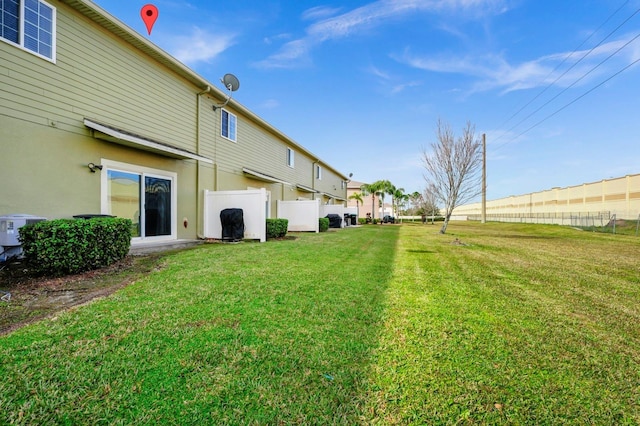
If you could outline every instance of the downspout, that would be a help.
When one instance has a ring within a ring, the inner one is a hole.
[[[318,193],[316,190],[316,167],[319,162],[320,161],[316,159],[312,164],[312,175],[311,173],[312,179],[312,183],[311,188],[315,191],[313,194],[314,200],[317,199]]]
[[[200,160],[196,160],[196,234],[199,239],[205,239],[202,234],[204,217],[200,217],[205,214],[200,212],[201,205],[200,200]],[[196,154],[200,157],[200,145],[201,135],[200,120],[201,100],[201,96],[211,91],[211,88],[208,84],[205,89],[197,94],[196,119]]]

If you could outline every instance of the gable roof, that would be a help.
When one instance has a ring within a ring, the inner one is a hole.
[[[207,80],[128,26],[90,0],[59,0],[124,41],[187,80],[204,91],[222,101],[226,100],[226,94]],[[268,123],[232,98],[228,104],[243,114],[247,118],[269,132],[282,139],[295,148],[334,172],[340,177],[347,181],[347,177],[285,134]]]

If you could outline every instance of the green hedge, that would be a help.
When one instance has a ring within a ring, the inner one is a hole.
[[[281,238],[285,236],[288,230],[288,219],[266,219],[266,235],[267,239],[272,238]]]
[[[319,230],[320,232],[324,232],[328,231],[330,223],[329,219],[325,217],[321,218],[319,218]]]
[[[132,220],[120,218],[94,218],[87,220],[60,219],[40,222],[24,226],[19,229],[23,252],[28,264],[36,273],[57,276],[71,274],[107,266],[125,257],[130,249]]]

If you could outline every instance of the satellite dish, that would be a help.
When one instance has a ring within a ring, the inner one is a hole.
[[[224,76],[221,80],[221,81],[227,90],[232,91],[232,92],[238,90],[238,89],[240,85],[239,80],[232,74],[227,73]]]
[[[223,104],[217,105],[213,105],[213,109],[216,110],[217,108],[224,107],[230,101],[232,96],[232,92],[238,90],[240,83],[238,79],[233,74],[227,73],[220,80],[224,86],[230,93],[226,95],[226,99]]]

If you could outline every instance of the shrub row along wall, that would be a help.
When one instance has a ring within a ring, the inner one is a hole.
[[[583,215],[587,212],[595,213],[608,212],[620,219],[637,219],[640,214],[640,174],[636,174],[614,179],[605,180],[598,182],[563,188],[555,188],[539,192],[487,201],[486,210],[487,217],[505,217],[505,215],[520,215],[520,217],[539,217],[546,214],[563,215],[567,217]],[[464,216],[481,215],[482,203],[473,203],[456,208],[453,213],[456,216]]]
[[[19,229],[21,243],[26,261],[35,272],[43,274],[58,275],[66,275],[99,268],[109,265],[125,257],[130,249],[132,224],[131,220],[120,218],[101,218],[86,220],[62,219],[41,222],[24,226]]]

